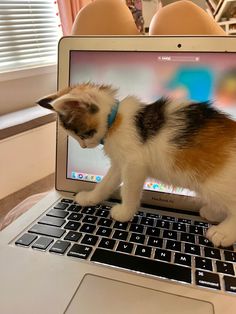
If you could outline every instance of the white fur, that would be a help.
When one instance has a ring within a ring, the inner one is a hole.
[[[100,90],[94,86],[87,94],[76,92],[72,95],[66,95],[62,98],[70,97],[74,97],[78,100],[89,101],[94,100],[100,109],[99,114],[100,127],[95,137],[82,144],[82,147],[93,147],[97,145],[101,138],[105,138],[104,150],[111,160],[111,167],[101,183],[97,184],[94,190],[89,192],[79,192],[76,196],[75,200],[82,205],[93,205],[107,199],[112,192],[123,182],[121,189],[122,203],[113,207],[111,211],[112,217],[119,221],[127,221],[131,219],[139,206],[144,182],[147,177],[152,177],[157,178],[165,183],[190,189],[196,191],[202,198],[205,204],[200,213],[206,219],[221,222],[216,226],[212,226],[207,233],[207,237],[217,246],[226,246],[230,245],[236,241],[236,195],[235,191],[236,183],[236,158],[232,155],[230,160],[223,169],[201,184],[194,178],[192,172],[180,171],[174,167],[173,153],[175,149],[169,142],[170,137],[175,133],[175,127],[171,126],[164,127],[158,132],[156,136],[148,140],[145,144],[141,143],[133,123],[133,118],[142,104],[136,97],[127,97],[120,104],[119,111],[122,121],[116,131],[107,136],[107,116],[115,102],[114,93]],[[170,102],[166,109],[166,113],[170,115],[181,106],[187,106],[187,103],[177,104],[179,103]],[[55,100],[55,107],[59,104]]]

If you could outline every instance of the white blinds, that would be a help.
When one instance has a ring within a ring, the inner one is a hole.
[[[0,72],[15,69],[24,68],[52,63],[56,61],[57,47],[59,36],[58,20],[56,14],[55,5],[53,0],[0,0]]]

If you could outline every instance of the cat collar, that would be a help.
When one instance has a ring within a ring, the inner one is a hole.
[[[115,121],[119,106],[120,103],[119,100],[116,100],[115,104],[114,104],[110,113],[108,116],[108,128],[109,128],[113,125],[114,121]],[[104,145],[104,139],[101,139],[100,144]]]

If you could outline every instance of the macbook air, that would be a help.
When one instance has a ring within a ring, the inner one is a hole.
[[[83,149],[58,126],[57,131],[56,175],[55,190],[0,233],[0,314],[63,314],[142,314],[146,313],[185,314],[232,314],[236,312],[236,253],[234,245],[226,248],[215,248],[205,236],[209,223],[201,219],[198,212],[202,204],[193,191],[174,186],[166,186],[156,178],[147,178],[143,188],[142,204],[131,221],[123,223],[112,220],[110,216],[110,207],[121,200],[119,191],[115,192],[109,200],[95,206],[83,207],[74,202],[74,195],[79,191],[91,189],[102,180],[109,167],[109,161],[104,154],[102,145],[92,149]],[[214,100],[214,106],[236,118],[236,37],[230,37],[96,37],[63,37],[59,43],[58,58],[58,90],[77,83],[90,82],[101,84],[110,84],[118,89],[118,98],[122,99],[128,95],[135,95],[144,101],[150,103],[163,96],[174,98],[183,97],[196,101]]]

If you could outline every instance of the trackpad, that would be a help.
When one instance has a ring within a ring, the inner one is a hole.
[[[117,314],[141,314],[145,313],[152,314],[181,314],[203,314],[210,314],[214,312],[212,304],[207,302],[188,298],[175,295],[125,283],[92,275],[86,275],[83,280],[72,299],[65,312],[67,314]]]

